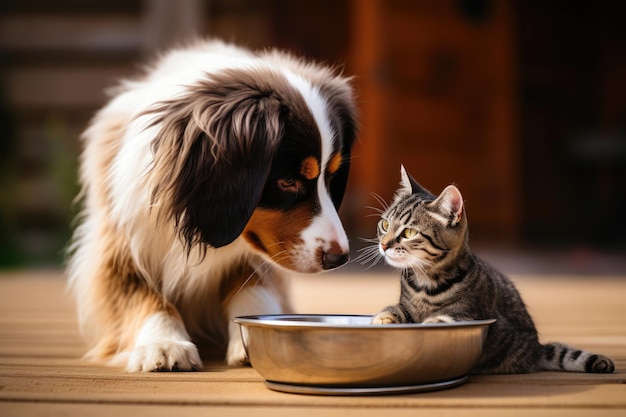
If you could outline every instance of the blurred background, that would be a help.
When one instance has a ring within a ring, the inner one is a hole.
[[[578,272],[626,272],[626,8],[622,1],[478,0],[3,0],[0,4],[0,258],[0,268],[60,267],[76,209],[71,203],[77,192],[76,175],[80,133],[96,110],[106,102],[105,90],[120,78],[135,75],[141,63],[174,42],[197,36],[214,36],[255,48],[277,46],[308,58],[339,66],[347,74],[354,75],[361,115],[360,141],[354,149],[351,178],[341,215],[356,252],[364,244],[359,237],[374,237],[376,220],[368,206],[379,206],[371,192],[389,200],[398,183],[400,163],[424,186],[437,193],[449,183],[457,184],[465,197],[473,245],[488,258],[509,270],[538,268]]]

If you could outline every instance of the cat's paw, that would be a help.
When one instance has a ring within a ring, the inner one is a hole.
[[[615,369],[615,366],[612,360],[607,357],[600,355],[592,355],[589,359],[587,365],[586,363],[586,368],[587,372],[598,373],[613,373]]]
[[[374,316],[371,322],[371,324],[389,324],[398,323],[398,321],[396,317],[391,313],[387,311],[383,311]]]
[[[198,370],[202,368],[202,363],[197,349],[195,345],[189,341],[169,340],[165,340],[144,345],[136,346],[130,354],[128,360],[126,368],[128,372],[137,372],[142,371],[146,372],[161,371],[185,371]]]
[[[432,316],[425,319],[422,323],[426,324],[433,323],[451,323],[455,321],[451,316],[447,315],[440,315],[436,316]]]

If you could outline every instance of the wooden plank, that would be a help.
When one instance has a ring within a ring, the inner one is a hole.
[[[26,375],[20,374],[0,375],[0,383],[4,388],[0,393],[0,401],[45,401],[153,404],[257,405],[276,406],[286,405],[331,407],[336,406],[348,406],[359,407],[380,406],[406,408],[413,407],[549,407],[626,408],[626,387],[619,383],[575,384],[543,384],[510,382],[510,376],[489,377],[493,382],[483,382],[483,377],[474,377],[464,385],[450,390],[416,394],[391,396],[347,397],[293,395],[268,390],[258,375],[246,367],[247,378],[234,378],[231,369],[191,373],[111,374],[109,370],[104,376],[94,368],[92,375]]]
[[[135,417],[168,417],[173,416],[182,417],[204,415],[213,415],[223,417],[249,417],[253,415],[279,417],[302,417],[315,416],[338,417],[378,417],[382,416],[413,417],[420,415],[435,417],[461,416],[466,417],[513,417],[522,415],[530,417],[540,416],[547,417],[591,417],[590,409],[565,408],[559,409],[549,408],[521,409],[498,407],[473,409],[469,408],[429,407],[421,407],[417,410],[413,409],[386,407],[350,407],[340,406],[331,408],[286,406],[282,407],[252,406],[240,406],[236,405],[224,406],[189,405],[111,404],[61,404],[53,402],[33,403],[14,403],[6,403],[4,409],[0,406],[0,411],[5,411],[7,416],[19,417],[23,416],[44,415],[48,417],[59,417],[110,416],[131,415]],[[593,417],[624,417],[624,409],[593,409]]]
[[[332,416],[407,415],[422,411],[430,415],[505,416],[520,413],[525,415],[610,416],[624,415],[626,408],[626,337],[623,330],[626,307],[622,301],[626,288],[626,279],[599,277],[583,279],[544,277],[517,277],[516,281],[541,327],[542,334],[570,339],[613,356],[617,364],[617,373],[607,375],[546,372],[527,375],[472,376],[467,384],[450,390],[409,395],[370,397],[334,397],[293,395],[275,392],[266,388],[261,377],[251,367],[230,367],[214,362],[205,363],[204,372],[128,374],[119,369],[81,361],[79,356],[84,350],[76,329],[72,301],[64,291],[65,282],[59,273],[44,273],[30,277],[28,273],[0,277],[0,416],[42,415],[94,415],[131,414],[135,416],[186,415],[209,411],[217,415],[328,415]],[[292,294],[301,312],[372,313],[396,298],[398,286],[396,274],[358,274],[337,273],[317,276],[294,276]]]

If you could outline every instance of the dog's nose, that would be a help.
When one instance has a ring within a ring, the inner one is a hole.
[[[333,251],[332,249],[331,251],[323,253],[322,258],[322,268],[325,270],[333,269],[338,267],[344,264],[348,261],[349,257],[348,253]]]

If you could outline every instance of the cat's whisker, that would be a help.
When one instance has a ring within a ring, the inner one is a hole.
[[[361,252],[354,262],[358,262],[362,265],[371,264],[366,267],[366,270],[371,268],[379,262],[382,257],[378,249],[378,245],[377,240],[371,239],[369,240],[377,243],[376,244],[365,247],[358,250],[358,252]]]
[[[358,259],[354,261],[359,261],[361,265],[366,265],[370,263],[372,264],[369,266],[373,266],[378,263],[378,262],[382,256],[376,252],[373,251],[364,256],[359,259]]]
[[[410,267],[415,275],[416,276],[426,276],[427,274],[423,267],[422,266],[418,264],[415,264]],[[419,269],[419,274],[418,272]]]
[[[373,243],[377,244],[379,243],[379,239],[377,238],[358,238],[363,242],[369,243]]]
[[[355,260],[355,261],[368,260],[372,258],[373,256],[380,255],[380,254],[377,247],[375,246],[371,246],[373,247],[364,248],[359,250],[360,254],[359,255]]]
[[[366,206],[363,208],[369,209],[376,212],[376,214],[371,214],[367,216],[378,216],[384,213],[385,211],[386,210],[377,207],[371,206]]]
[[[375,245],[370,245],[357,250],[357,252],[368,252],[372,251],[377,250],[378,246],[377,244],[373,244]]]
[[[372,191],[371,196],[382,206],[383,210],[383,211],[387,211],[389,209],[389,205],[385,200],[384,198],[383,198],[378,194]]]
[[[409,266],[406,268],[410,268],[416,276],[428,276],[428,271],[426,270],[431,268],[433,264],[432,262],[420,258],[410,253],[405,253],[410,259]]]

